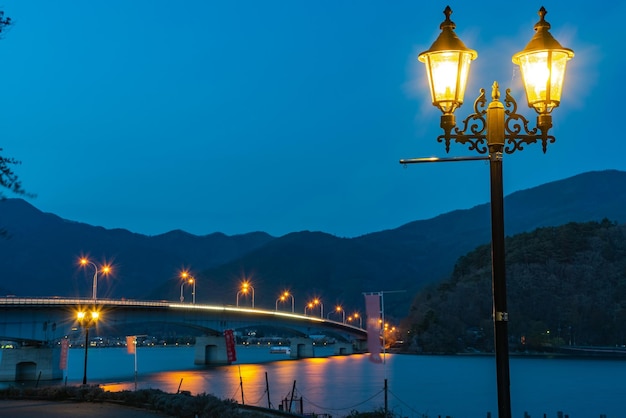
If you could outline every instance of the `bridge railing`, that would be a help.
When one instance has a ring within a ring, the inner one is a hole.
[[[103,304],[112,305],[135,306],[167,307],[171,305],[171,302],[159,301],[148,301],[108,299],[98,299],[96,300],[88,298],[74,298],[58,297],[44,298],[30,297],[26,298],[22,297],[5,297],[0,299],[0,305],[70,305],[75,304],[79,305],[84,304]]]

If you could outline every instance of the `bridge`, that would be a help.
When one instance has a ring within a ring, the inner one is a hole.
[[[244,335],[251,330],[265,330],[273,335],[280,335],[290,341],[290,358],[314,357],[313,336],[323,335],[335,342],[335,355],[342,355],[365,351],[367,335],[365,330],[351,325],[322,318],[286,312],[240,307],[175,303],[164,301],[148,301],[72,298],[27,298],[7,297],[0,299],[0,342],[14,342],[13,349],[0,349],[0,381],[31,380],[33,373],[45,380],[63,379],[61,364],[63,341],[82,333],[88,337],[91,328],[99,335],[129,336],[134,335],[151,335],[151,331],[173,327],[195,337],[195,352],[194,361],[195,365],[230,364],[224,331],[232,329],[235,335]],[[86,321],[79,321],[78,312],[87,313]]]

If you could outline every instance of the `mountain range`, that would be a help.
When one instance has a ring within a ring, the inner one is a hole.
[[[44,213],[23,199],[5,199],[0,202],[0,227],[7,232],[0,240],[0,295],[91,297],[94,268],[80,266],[77,261],[82,254],[97,263],[107,261],[113,263],[113,275],[99,275],[98,297],[179,301],[182,286],[186,304],[191,301],[191,285],[181,283],[180,270],[189,267],[196,280],[196,303],[235,305],[242,280],[247,279],[253,285],[255,306],[260,308],[290,310],[291,301],[281,302],[277,300],[282,290],[289,290],[294,297],[295,312],[302,313],[307,302],[318,296],[324,305],[324,315],[338,320],[338,313],[330,313],[340,303],[348,314],[363,310],[363,292],[385,292],[385,310],[392,316],[405,317],[416,293],[426,285],[449,277],[458,259],[478,246],[490,242],[490,208],[488,203],[443,214],[428,220],[418,220],[398,227],[353,238],[341,238],[323,232],[298,231],[277,238],[261,231],[229,236],[220,233],[198,236],[178,230],[155,236],[147,236],[120,229],[108,229],[64,219],[50,213]],[[542,227],[606,219],[619,223],[626,223],[626,171],[608,170],[584,173],[505,196],[505,231],[508,236]],[[250,307],[252,294],[240,295],[239,303]]]

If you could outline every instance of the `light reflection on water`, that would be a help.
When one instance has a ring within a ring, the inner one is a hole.
[[[433,417],[442,416],[483,418],[490,412],[497,416],[496,372],[493,356],[433,356],[387,355],[385,365],[370,363],[367,355],[337,356],[290,361],[286,355],[269,354],[268,347],[237,347],[238,363],[230,366],[203,367],[193,366],[194,348],[138,348],[138,389],[153,388],[171,392],[188,391],[194,394],[207,393],[241,402],[240,376],[242,383],[245,403],[264,407],[268,406],[265,373],[268,379],[271,405],[275,408],[288,396],[296,381],[296,397],[303,396],[305,412],[327,413],[337,417],[349,415],[352,410],[371,411],[384,405],[383,381],[388,380],[390,409],[400,416],[421,418],[423,413]],[[526,411],[533,417],[556,416],[559,410],[573,418],[599,417],[603,413],[609,418],[626,417],[626,386],[622,383],[626,372],[626,360],[598,360],[523,358],[511,357],[511,393],[513,416],[521,418]],[[134,389],[134,357],[122,349],[89,349],[88,381],[114,391]],[[78,384],[82,381],[84,350],[72,348],[69,359],[68,384]],[[332,355],[332,348],[316,348],[316,356]]]

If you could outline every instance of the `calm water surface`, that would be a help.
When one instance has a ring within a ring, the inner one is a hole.
[[[348,415],[352,410],[366,411],[384,407],[384,380],[388,380],[388,407],[402,417],[421,417],[426,413],[429,417],[484,418],[490,412],[497,417],[497,405],[495,361],[493,357],[473,356],[422,356],[387,354],[385,364],[371,364],[367,355],[321,357],[291,361],[283,354],[270,354],[267,347],[237,347],[238,362],[230,366],[203,367],[193,366],[194,347],[164,348],[139,348],[137,355],[137,388],[157,388],[168,392],[189,391],[194,394],[205,393],[242,402],[241,378],[245,403],[267,407],[266,374],[268,379],[271,406],[277,408],[281,400],[289,396],[295,381],[297,397],[303,397],[305,412],[327,413],[336,417]],[[606,414],[607,418],[626,418],[626,360],[601,360],[522,358],[510,359],[512,412],[514,418],[523,418],[525,410],[532,418],[556,417],[559,410],[573,418],[591,418]],[[134,386],[134,357],[121,348],[89,349],[88,383],[100,383],[107,390],[132,390]],[[71,349],[67,374],[68,384],[82,383],[84,354],[83,349]],[[332,355],[332,348],[316,348],[316,356]]]

